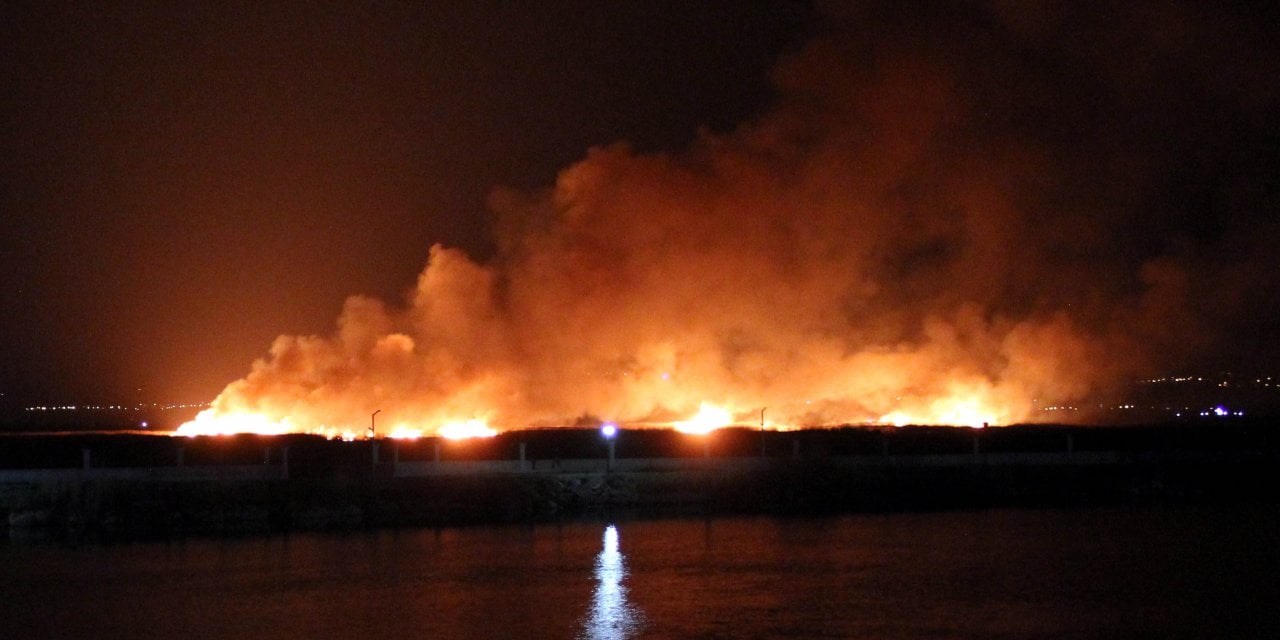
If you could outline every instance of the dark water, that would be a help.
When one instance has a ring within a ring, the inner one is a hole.
[[[452,529],[76,547],[15,544],[0,547],[0,636],[8,638],[382,638],[1280,638],[1280,514],[1274,506],[996,511],[930,514],[867,515],[801,520],[762,518],[601,522],[555,526]]]

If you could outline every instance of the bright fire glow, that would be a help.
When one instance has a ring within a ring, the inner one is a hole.
[[[893,425],[899,427],[909,425],[935,425],[966,426],[974,428],[981,428],[996,423],[1000,413],[986,406],[977,398],[948,398],[933,402],[921,412],[897,411],[886,414],[879,419],[880,423]]]
[[[251,413],[238,413],[216,414],[212,408],[197,414],[195,419],[183,424],[175,431],[175,435],[188,437],[240,434],[278,435],[288,433],[311,433],[333,439],[355,441],[361,435],[353,430],[319,426],[308,431],[294,427],[288,418],[273,420],[261,414]],[[497,431],[487,425],[483,419],[446,422],[437,431],[440,436],[449,439],[464,439],[496,436]],[[425,436],[423,429],[397,424],[386,436],[395,439],[416,439]]]
[[[211,427],[216,432],[368,433],[376,408],[384,436],[401,422],[430,436],[473,437],[508,429],[598,426],[603,417],[633,428],[660,427],[701,434],[726,426],[832,427],[872,423],[975,426],[1054,418],[1040,409],[1061,404],[1079,404],[1163,359],[1148,351],[1159,346],[1201,278],[1177,252],[1141,260],[1071,261],[1072,287],[1061,287],[1062,257],[1078,255],[1073,234],[1045,233],[1028,243],[1025,231],[1044,226],[1046,212],[1063,209],[1045,191],[1018,186],[1056,178],[1054,162],[1023,162],[1018,139],[1001,142],[996,154],[934,154],[933,139],[966,141],[976,128],[953,91],[951,74],[973,62],[942,51],[912,52],[887,74],[851,73],[828,45],[788,60],[784,107],[696,139],[688,148],[646,154],[625,144],[603,144],[557,173],[553,184],[527,189],[497,189],[490,204],[497,220],[490,250],[479,256],[436,243],[408,294],[391,301],[351,292],[329,332],[280,336],[210,403],[220,414],[261,413],[256,423]],[[1089,233],[1105,249],[1123,248],[1124,228],[1099,215]],[[893,108],[923,71],[924,87],[905,116]],[[1072,306],[1075,292],[1089,292],[1089,305]],[[903,176],[925,184],[902,191]]]
[[[409,440],[421,438],[423,434],[422,430],[408,427],[403,425],[396,425],[388,435],[389,438],[394,439],[402,439]]]
[[[917,425],[945,425],[978,428],[991,425],[1006,424],[1018,418],[1004,409],[996,394],[964,387],[952,387],[952,394],[941,398],[903,397],[897,399],[898,407],[880,416],[876,423],[896,426]],[[354,440],[364,437],[364,430],[307,423],[303,420],[288,416],[273,418],[264,413],[246,412],[217,413],[216,409],[211,408],[201,412],[196,418],[180,426],[174,434],[181,436],[210,436],[236,434],[276,435],[290,433],[309,433],[333,439]],[[492,437],[499,433],[482,418],[444,421],[435,429],[414,426],[408,422],[397,422],[385,433],[385,437],[396,439],[415,439],[434,434],[452,440]],[[682,433],[700,435],[734,424],[733,413],[726,408],[703,402],[696,413],[685,420],[669,423],[672,428]],[[781,430],[796,427],[788,423],[769,420],[766,428]],[[605,437],[612,437],[607,426],[602,426]],[[607,423],[615,428],[617,423]],[[428,418],[424,422],[435,422]]]
[[[704,402],[700,406],[698,413],[688,420],[673,423],[674,430],[689,434],[705,434],[717,429],[731,425],[733,421],[732,415],[728,410],[708,404]]]
[[[470,419],[472,420],[450,422],[443,425],[438,429],[438,434],[442,437],[448,439],[460,439],[490,437],[496,436],[497,432],[480,419]]]
[[[272,420],[263,415],[250,413],[217,415],[209,408],[197,414],[196,418],[180,426],[176,431],[176,435],[193,437],[198,436],[223,435],[246,433],[265,435],[277,435],[295,431],[289,424],[288,420]]]

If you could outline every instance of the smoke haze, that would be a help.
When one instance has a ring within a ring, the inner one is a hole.
[[[1268,301],[1280,299],[1274,254],[1276,193],[1276,49],[1243,9],[1230,16],[1178,3],[1140,9],[1013,2],[1009,3],[874,3],[829,7],[825,33],[774,66],[775,106],[727,134],[704,132],[685,150],[639,153],[623,142],[593,148],[543,192],[496,188],[489,201],[498,252],[482,260],[447,246],[431,246],[426,267],[404,302],[351,296],[330,336],[281,336],[243,379],[233,382],[217,398],[209,415],[256,414],[300,430],[361,427],[375,408],[386,422],[432,431],[446,422],[479,418],[501,428],[566,425],[583,418],[659,423],[689,416],[704,402],[726,407],[745,421],[766,405],[773,423],[807,425],[902,419],[949,423],[1034,421],[1043,406],[1080,401],[1152,372],[1197,365],[1256,364],[1275,356]],[[1255,332],[1260,343],[1224,347],[1241,332]]]

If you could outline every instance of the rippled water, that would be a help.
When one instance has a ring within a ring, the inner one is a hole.
[[[865,515],[805,520],[750,518],[604,522],[530,527],[495,527],[98,546],[71,548],[11,544],[0,548],[0,616],[7,638],[347,637],[512,638],[1201,638],[1280,637],[1280,513],[1269,507],[994,511],[930,514]]]

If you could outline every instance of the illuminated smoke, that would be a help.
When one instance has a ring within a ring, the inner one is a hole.
[[[572,424],[583,417],[663,425],[689,419],[707,402],[749,425],[766,405],[772,426],[885,422],[1003,423],[1037,419],[1037,407],[1079,400],[1148,369],[1202,351],[1212,344],[1214,319],[1257,278],[1252,266],[1262,247],[1245,240],[1234,262],[1205,262],[1182,226],[1168,226],[1161,190],[1174,180],[1164,144],[1192,144],[1202,136],[1184,112],[1161,102],[1171,90],[1161,83],[1182,58],[1154,27],[1125,14],[1107,19],[1135,21],[1125,43],[1094,42],[1094,26],[1072,22],[1086,15],[1045,15],[1013,5],[989,12],[964,4],[905,19],[891,10],[836,12],[830,34],[780,62],[772,75],[780,96],[773,110],[727,134],[706,133],[677,153],[636,153],[623,143],[594,148],[542,194],[498,190],[491,196],[499,253],[482,263],[451,247],[434,246],[415,289],[403,306],[357,296],[346,301],[333,336],[280,336],[247,376],[227,386],[203,420],[211,426],[222,416],[253,415],[292,430],[362,431],[371,411],[382,408],[387,433],[475,421],[501,429]],[[1236,100],[1226,87],[1207,87],[1200,98],[1211,106]],[[1141,119],[1160,107],[1173,134]],[[1218,293],[1205,284],[1226,273],[1236,288]],[[1227,227],[1216,241],[1240,240]],[[1150,70],[1130,66],[1139,54]],[[1194,31],[1194,15],[1177,24]]]

